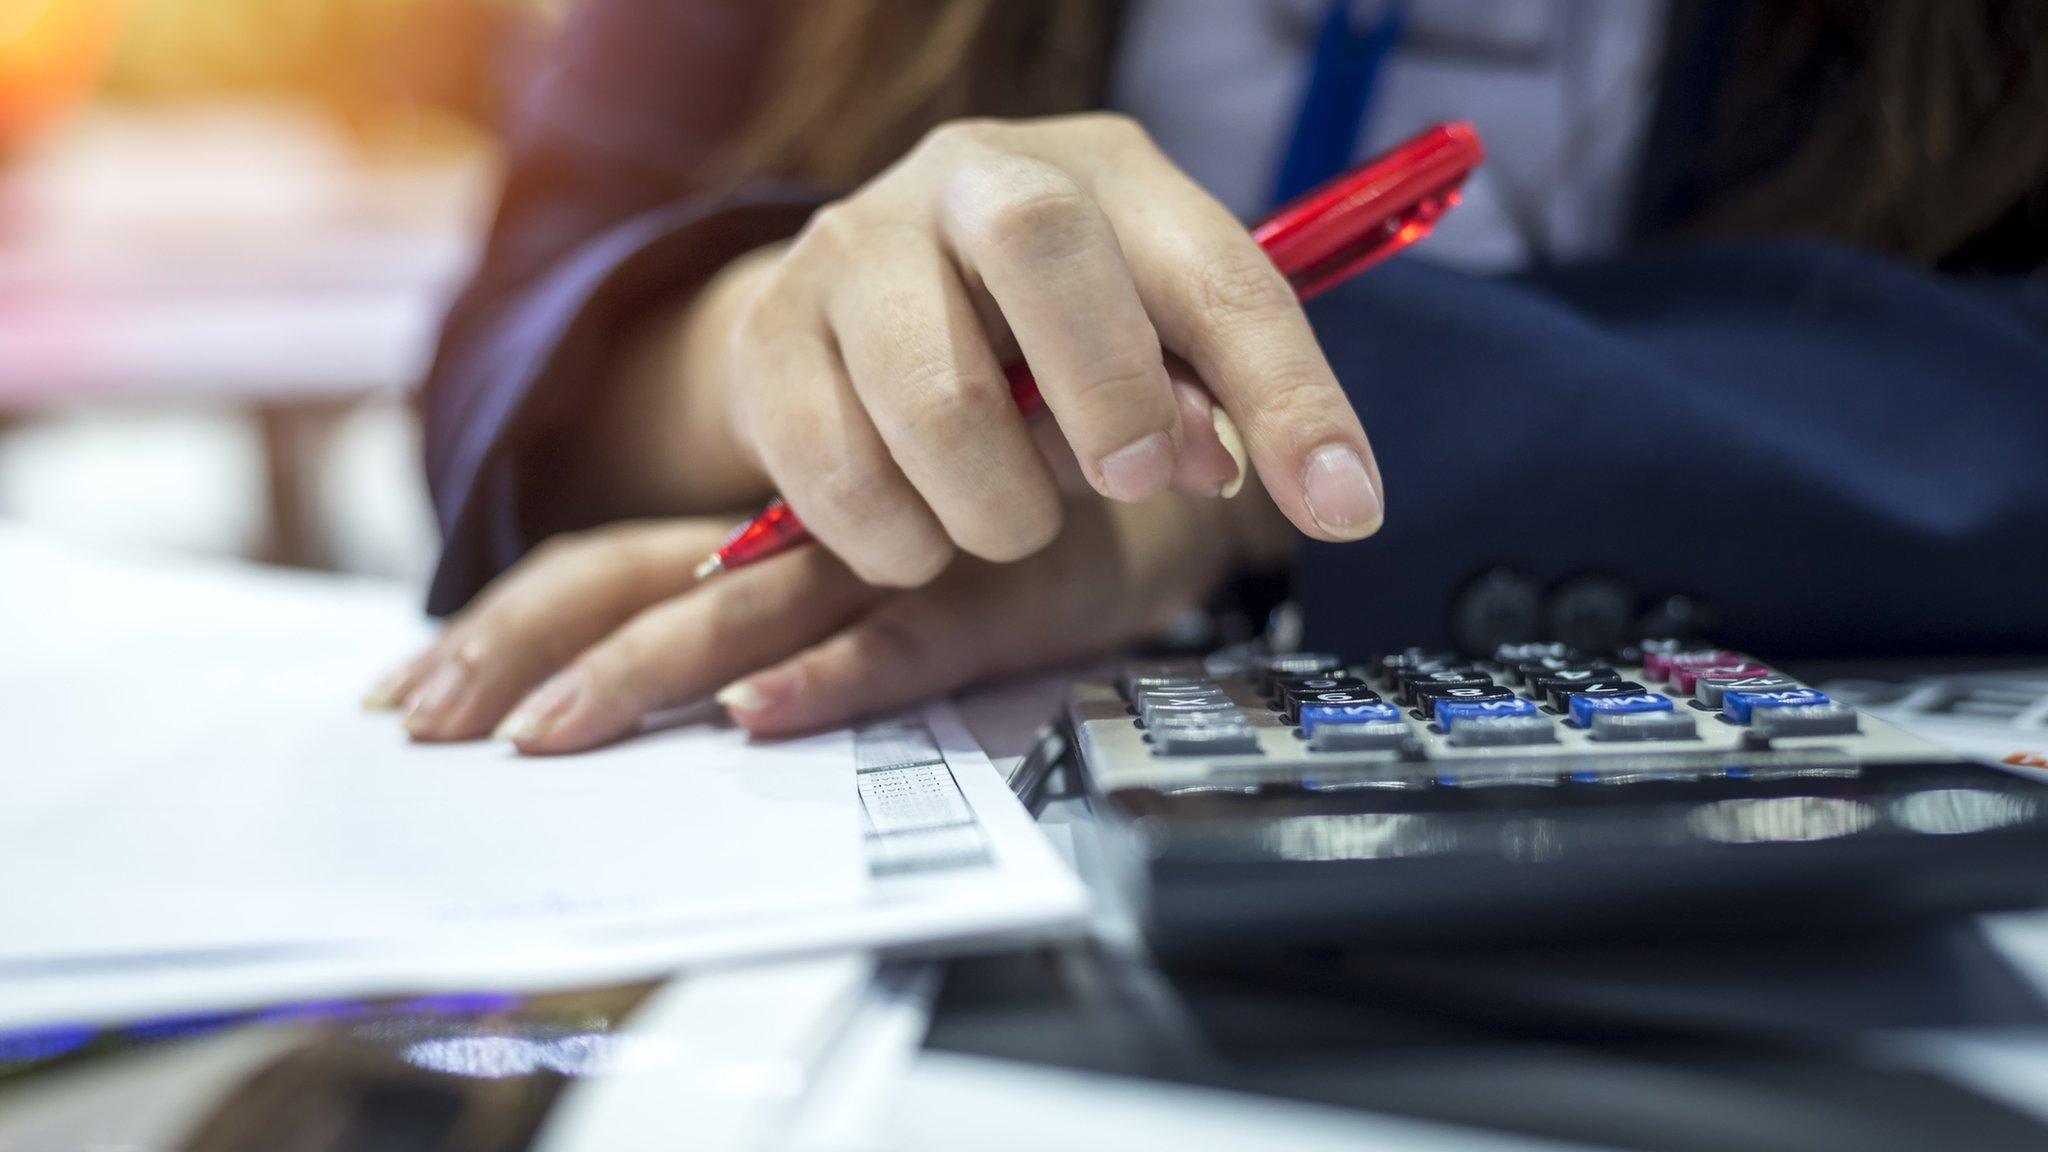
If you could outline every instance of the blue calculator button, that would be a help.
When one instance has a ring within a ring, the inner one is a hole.
[[[1811,688],[1793,688],[1759,692],[1727,691],[1723,697],[1723,715],[1737,724],[1751,724],[1755,710],[1760,708],[1799,707],[1831,704],[1831,699],[1826,694]]]
[[[1470,701],[1440,700],[1436,706],[1435,717],[1439,725],[1448,733],[1458,721],[1491,717],[1528,716],[1540,715],[1540,709],[1533,701],[1517,697]]]
[[[1319,705],[1305,702],[1299,709],[1299,725],[1305,736],[1313,737],[1318,726],[1324,724],[1363,724],[1402,720],[1399,708],[1384,702],[1373,702]]]
[[[1656,693],[1644,692],[1624,695],[1576,695],[1569,698],[1570,713],[1573,723],[1580,727],[1590,728],[1594,715],[1603,714],[1673,711],[1674,705],[1670,698]]]

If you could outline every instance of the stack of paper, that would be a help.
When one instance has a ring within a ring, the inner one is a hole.
[[[292,998],[476,988],[558,987],[835,949],[944,942],[1073,926],[1084,912],[1084,893],[944,705],[856,737],[845,731],[765,746],[711,723],[678,727],[584,757],[526,760],[496,745],[412,746],[389,717],[362,716],[354,705],[364,684],[430,635],[405,588],[201,565],[108,562],[0,528],[0,691],[11,724],[0,809],[0,1028],[241,1007]]]

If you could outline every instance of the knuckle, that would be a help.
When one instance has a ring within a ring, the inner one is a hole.
[[[932,639],[912,618],[900,612],[882,611],[872,616],[848,637],[857,666],[873,668],[922,666],[935,654]]]
[[[792,250],[792,259],[813,258],[821,252],[843,252],[853,247],[866,230],[865,215],[854,200],[844,199],[826,205],[817,210],[806,223]]]
[[[945,121],[929,129],[923,136],[913,151],[920,155],[950,155],[967,148],[987,146],[1000,130],[1000,122],[992,118],[970,117]]]
[[[1053,543],[1063,527],[1064,509],[1056,494],[1048,489],[1037,498],[1028,498],[1005,503],[984,520],[991,530],[976,534],[975,540],[956,540],[962,550],[980,559],[995,563],[1012,563],[1036,554]]]
[[[1257,400],[1256,419],[1296,440],[1318,445],[1339,432],[1350,409],[1341,391],[1324,371],[1304,365],[1296,368],[1279,368],[1267,377]]]
[[[1096,239],[1099,211],[1085,193],[1067,177],[1048,173],[1028,181],[1026,186],[1011,189],[987,208],[980,225],[985,241],[998,251],[1022,258],[1038,260],[1057,258],[1083,250]]]
[[[1080,412],[1119,416],[1126,422],[1134,416],[1146,414],[1146,408],[1157,407],[1162,418],[1168,414],[1165,405],[1147,403],[1151,398],[1170,399],[1163,356],[1159,353],[1155,342],[1150,349],[1132,348],[1110,351],[1087,364],[1076,380],[1071,395],[1071,402]]]
[[[937,447],[979,442],[987,431],[1005,419],[1015,419],[1015,409],[998,381],[965,379],[955,364],[943,361],[932,361],[908,367],[903,382],[908,404],[901,417],[906,444]]]
[[[1151,144],[1151,137],[1147,129],[1135,118],[1127,114],[1110,111],[1092,111],[1071,117],[1079,128],[1114,145],[1129,146],[1145,146]]]
[[[1213,256],[1199,263],[1190,280],[1197,314],[1224,322],[1264,320],[1297,307],[1293,291],[1271,262],[1262,253],[1254,252],[1235,252]]]
[[[904,497],[888,481],[886,472],[878,461],[863,456],[829,463],[818,469],[806,485],[814,502],[826,510],[833,519],[842,523],[867,524],[892,520],[906,512]]]

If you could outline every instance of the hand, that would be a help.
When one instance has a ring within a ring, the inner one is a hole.
[[[1324,540],[1352,540],[1376,530],[1382,513],[1380,478],[1363,430],[1320,351],[1293,291],[1237,220],[1170,163],[1135,124],[1119,116],[1089,115],[1023,122],[967,121],[943,126],[891,168],[843,200],[821,209],[797,239],[740,262],[704,291],[659,360],[664,420],[636,400],[595,426],[582,459],[605,462],[628,455],[691,474],[671,483],[628,480],[626,487],[675,493],[668,510],[710,510],[695,495],[782,492],[816,536],[867,583],[910,588],[937,577],[957,550],[991,561],[1015,561],[1054,540],[1067,504],[1008,396],[1000,364],[1019,353],[1031,365],[1065,442],[1057,446],[1096,492],[1119,501],[1144,502],[1168,490],[1214,496],[1241,472],[1211,415],[1217,404],[1234,420],[1271,500],[1303,532]],[[647,440],[646,452],[621,452],[622,443]]]
[[[694,587],[689,574],[727,531],[726,521],[688,520],[625,524],[551,541],[495,582],[427,651],[378,688],[372,703],[406,700],[408,730],[421,741],[474,739],[494,731],[528,754],[585,750],[633,734],[647,715],[716,693],[736,722],[759,735],[784,734],[824,727],[994,676],[1047,666],[1110,650],[1151,632],[1203,601],[1233,564],[1285,537],[1284,526],[1245,519],[1255,505],[1176,498],[1137,508],[1089,498],[1069,502],[1059,539],[1024,562],[1002,565],[964,559],[917,593],[874,588],[821,548],[800,549]]]

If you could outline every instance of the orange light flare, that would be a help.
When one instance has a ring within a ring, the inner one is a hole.
[[[85,102],[100,79],[116,47],[126,7],[124,0],[0,0],[0,161],[19,151]]]

